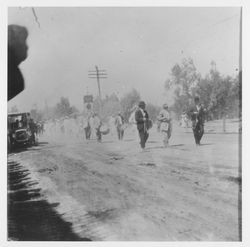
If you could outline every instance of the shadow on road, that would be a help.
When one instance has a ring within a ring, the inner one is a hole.
[[[38,142],[38,146],[44,146],[50,143],[48,142]]]
[[[39,184],[31,180],[29,176],[30,175],[29,170],[25,170],[24,167],[17,163],[13,162],[8,162],[8,239],[18,241],[92,241],[89,239],[80,237],[73,232],[71,228],[71,223],[64,221],[61,216],[57,213],[55,209],[59,204],[59,203],[50,204],[42,198],[40,192],[42,190],[33,186]]]
[[[12,149],[8,151],[8,154],[14,154],[23,152],[33,150],[39,150],[38,146],[39,147],[40,146],[41,147],[46,145],[50,143],[46,142],[38,142],[36,145],[32,146],[27,145],[19,146],[12,147]]]
[[[147,149],[166,149],[171,148],[175,149],[173,148],[184,146],[184,144],[175,144],[173,145],[169,145],[169,146],[165,148],[163,145],[159,146],[151,147]]]
[[[125,139],[122,141],[126,142],[130,142],[135,140],[133,139]]]
[[[157,149],[163,149],[165,147],[161,146],[154,146],[156,147],[151,147],[147,148],[148,150]]]
[[[184,144],[177,144],[173,145],[170,145],[170,147],[175,147],[184,146]]]
[[[113,143],[113,141],[103,141],[100,143]]]

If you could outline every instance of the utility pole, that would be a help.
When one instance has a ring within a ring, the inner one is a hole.
[[[106,70],[102,70],[98,69],[98,66],[95,66],[95,70],[90,70],[88,73],[88,78],[93,79],[97,79],[97,81],[99,96],[99,97],[101,101],[101,94],[100,79],[107,79],[107,74]]]

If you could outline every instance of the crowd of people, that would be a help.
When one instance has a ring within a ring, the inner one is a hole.
[[[90,110],[83,116],[77,116],[73,118],[66,117],[64,118],[45,122],[43,129],[48,136],[62,135],[88,140],[95,139],[99,142],[103,141],[101,136],[109,134],[116,137],[119,141],[122,141],[128,127],[134,132],[138,132],[138,138],[141,149],[144,150],[149,136],[149,131],[152,127],[153,123],[146,109],[146,105],[144,101],[141,101],[131,109],[131,115],[126,123],[121,111],[114,115],[110,116],[106,124],[103,122],[98,114]],[[200,102],[199,97],[195,97],[193,106],[187,111],[182,114],[182,119],[183,127],[187,128],[189,119],[191,120],[195,143],[197,145],[199,145],[204,132],[205,111]],[[171,137],[173,126],[172,118],[167,104],[164,104],[157,118],[157,129],[162,137],[163,147],[167,148],[169,145],[169,141]]]

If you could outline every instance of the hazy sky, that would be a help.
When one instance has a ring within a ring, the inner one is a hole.
[[[20,110],[29,110],[35,102],[39,107],[44,107],[46,100],[50,107],[59,101],[60,96],[68,97],[71,103],[81,109],[83,105],[83,97],[88,87],[88,92],[97,95],[98,91],[96,81],[88,78],[88,70],[93,70],[95,65],[107,71],[108,79],[101,80],[102,95],[116,93],[120,97],[126,92],[133,88],[137,89],[145,101],[160,105],[165,101],[171,101],[170,97],[164,93],[164,83],[168,76],[173,65],[188,57],[193,58],[197,70],[204,75],[209,71],[211,61],[215,60],[218,70],[225,75],[235,75],[238,67],[239,45],[239,28],[240,8],[176,7],[138,7],[94,8],[90,7],[66,8],[44,8],[34,8],[40,25],[36,21],[31,8],[9,8],[8,15],[8,24],[18,24],[26,26],[29,31],[28,45],[29,45],[28,57],[21,65],[26,85],[25,91],[9,102],[9,106],[17,105]]]

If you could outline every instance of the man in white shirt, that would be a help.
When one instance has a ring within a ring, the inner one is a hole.
[[[169,139],[171,136],[172,127],[171,123],[171,119],[170,112],[168,110],[168,106],[169,105],[165,104],[163,105],[163,109],[161,110],[157,119],[160,121],[160,132],[162,133],[163,137],[163,143],[165,148],[168,147]]]

